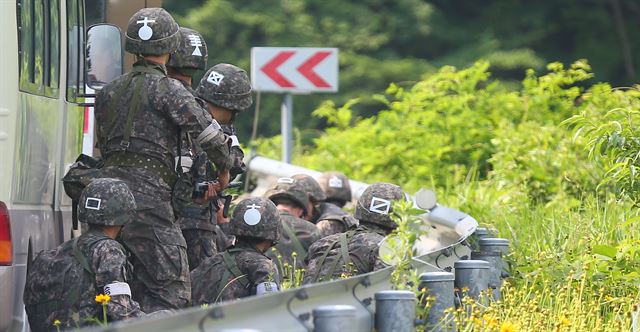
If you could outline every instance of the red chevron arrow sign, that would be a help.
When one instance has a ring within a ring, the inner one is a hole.
[[[257,91],[297,93],[322,92],[338,92],[338,48],[292,48],[270,47],[253,47],[251,53],[251,74],[253,89]]]

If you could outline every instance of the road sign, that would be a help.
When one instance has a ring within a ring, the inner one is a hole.
[[[251,53],[251,75],[253,89],[257,91],[297,93],[322,92],[338,92],[338,48],[333,48],[261,47],[253,47]]]

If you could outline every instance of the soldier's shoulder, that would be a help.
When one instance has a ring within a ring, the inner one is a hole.
[[[336,241],[338,241],[342,233],[335,233],[337,234],[332,234],[322,238],[316,241],[310,246],[309,250],[310,252],[326,246]]]

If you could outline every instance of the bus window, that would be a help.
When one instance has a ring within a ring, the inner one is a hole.
[[[19,63],[20,67],[20,89],[23,91],[34,91],[34,61],[35,55],[34,36],[34,21],[33,17],[34,7],[34,0],[21,0],[19,4],[20,14],[20,24],[19,28],[20,46],[20,59]]]
[[[20,72],[19,81],[20,90],[30,93],[54,97],[58,97],[59,75],[59,51],[60,47],[59,28],[59,0],[20,0],[18,4],[19,14],[18,13],[19,63]]]
[[[68,0],[66,5],[67,17],[67,52],[68,56],[67,61],[67,100],[71,102],[83,102],[80,98],[84,93],[84,77],[83,73],[84,59],[84,27],[82,26],[83,18],[83,13],[82,2],[78,0]]]
[[[49,65],[44,68],[48,68],[45,78],[45,95],[58,98],[59,92],[60,55],[60,15],[59,0],[50,0],[46,2],[48,6],[47,10],[48,12],[46,24],[47,36],[49,40],[46,56],[48,58],[46,62]]]
[[[114,25],[106,24],[98,24],[90,27],[87,32],[87,55],[86,59],[87,77],[87,85],[96,91],[123,73],[122,65],[123,61],[121,42],[121,37],[120,29]]]

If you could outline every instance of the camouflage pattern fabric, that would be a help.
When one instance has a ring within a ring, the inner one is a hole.
[[[137,55],[160,55],[173,53],[178,47],[180,38],[178,25],[170,14],[162,8],[143,8],[134,14],[129,20],[125,34],[125,50],[130,53]]]
[[[79,200],[78,213],[78,221],[88,223],[102,225],[124,225],[129,223],[133,220],[136,207],[135,199],[126,183],[120,180],[111,178],[100,178],[94,180],[83,190]]]
[[[187,253],[189,268],[191,271],[198,267],[204,260],[215,255],[217,253],[216,236],[216,232],[199,229],[182,229],[182,233],[185,239],[187,247]]]
[[[326,201],[334,202],[340,207],[344,206],[346,202],[351,201],[351,187],[348,178],[343,173],[337,172],[324,172],[317,179],[317,181],[326,195]]]
[[[186,74],[194,74],[191,72],[182,72],[186,69],[200,70],[204,71],[206,68],[208,51],[206,43],[204,39],[200,33],[192,29],[181,27],[180,26],[179,31],[180,38],[179,45],[176,52],[172,53],[169,61],[167,64],[168,67],[172,67],[180,71],[183,75],[192,76]]]
[[[291,177],[303,186],[304,190],[308,195],[312,203],[318,203],[324,201],[327,197],[318,183],[314,178],[308,175],[304,174],[298,174]]]
[[[140,222],[135,222],[124,227],[122,233],[122,241],[132,254],[131,258],[135,274],[135,278],[131,285],[133,295],[139,302],[144,312],[151,312],[166,309],[177,309],[186,307],[191,297],[191,286],[189,278],[189,269],[186,248],[186,243],[180,230],[177,225],[167,226],[162,225],[167,217],[173,218],[172,210],[169,205],[163,210],[170,215],[164,215],[160,209],[138,211],[137,215],[139,219],[147,222],[156,220],[155,226]]]
[[[393,206],[392,202],[406,199],[405,194],[400,187],[394,184],[382,182],[378,182],[367,187],[358,200],[354,214],[354,217],[359,220],[365,220],[370,223],[374,223],[386,228],[394,228],[398,225],[392,220],[391,215],[393,211]]]
[[[250,80],[245,70],[231,64],[221,63],[214,66],[208,70],[202,78],[195,92],[197,96],[214,105],[220,107],[233,111],[242,112],[252,104],[252,98],[251,94],[252,90]]]
[[[351,263],[346,265],[342,255],[342,248],[340,242],[340,236],[345,233],[340,233],[328,236],[317,241],[309,248],[309,262],[303,283],[306,284],[343,278],[375,271],[385,267],[385,264],[379,259],[378,254],[379,244],[390,231],[373,224],[362,222],[347,238],[347,250]],[[325,260],[320,265],[320,260],[327,250],[329,250]]]
[[[291,239],[286,231],[276,245],[266,252],[266,255],[272,259],[278,266],[281,272],[283,267],[279,265],[281,258],[283,264],[294,266],[294,260],[293,253],[296,252],[295,265],[298,268],[306,268],[305,259],[308,250],[312,243],[318,239],[317,230],[314,224],[294,216],[285,211],[280,211],[280,219],[289,229],[293,231],[298,242],[302,248],[298,248],[296,243]],[[279,260],[278,256],[282,256]]]
[[[113,154],[123,150],[121,143],[124,136],[129,110],[136,98],[140,98],[140,109],[134,116],[130,140],[127,151],[160,161],[168,169],[173,170],[177,151],[177,128],[193,137],[197,137],[212,126],[213,120],[207,111],[203,109],[190,92],[178,81],[166,76],[166,68],[162,65],[142,60],[134,64],[133,72],[139,71],[143,73],[130,78],[127,74],[117,78],[97,93],[95,110],[97,129],[97,144],[106,163]],[[209,138],[200,145],[218,169],[230,169],[229,148],[226,137],[220,129],[212,132]],[[130,80],[130,87],[122,90]],[[116,114],[109,114],[111,108]]]
[[[96,317],[102,320],[102,306],[94,300],[97,294],[105,293],[104,286],[116,282],[128,282],[131,277],[131,267],[127,260],[126,251],[117,241],[113,240],[100,231],[95,229],[81,235],[77,240],[77,246],[80,253],[86,259],[92,274],[84,271],[77,261],[78,267],[83,275],[82,282],[71,284],[63,284],[68,276],[65,271],[47,271],[45,275],[29,274],[25,294],[25,304],[34,303],[35,297],[44,298],[44,294],[36,294],[34,289],[28,288],[32,285],[44,285],[51,284],[51,277],[58,276],[53,282],[60,283],[46,290],[48,296],[56,292],[65,292],[76,287],[79,293],[78,301],[72,304],[70,308],[61,308],[61,306],[48,306],[44,303],[33,311],[27,306],[31,330],[35,332],[42,331],[56,331],[53,321],[59,320],[61,329],[73,328],[93,324],[90,320]],[[107,305],[108,318],[110,322],[144,316],[139,305],[129,295],[113,295]],[[73,256],[73,239],[59,246],[56,250],[60,252],[65,251],[69,258]],[[38,271],[38,267],[33,266],[34,271]],[[38,281],[39,277],[47,280]],[[38,258],[33,262],[39,262]]]
[[[231,231],[229,227],[229,223],[224,224],[215,226],[216,230],[215,231],[215,239],[216,247],[218,252],[221,252],[235,245],[236,240],[235,236],[229,234]]]
[[[332,234],[341,233],[354,228],[358,225],[358,221],[352,216],[335,205],[330,203],[325,203],[323,202],[318,205],[319,214],[315,223],[317,230],[318,238],[323,238]]]
[[[271,282],[276,284],[279,289],[280,285],[280,276],[274,263],[267,257],[248,244],[239,242],[234,249],[240,250],[231,254],[233,259],[237,267],[247,283],[247,287],[243,286],[241,281],[235,278],[224,262],[223,253],[219,253],[203,262],[199,267],[191,272],[191,277],[193,288],[193,304],[197,305],[227,301],[250,296],[257,294],[257,285],[267,282]],[[229,280],[222,286],[223,279]]]

